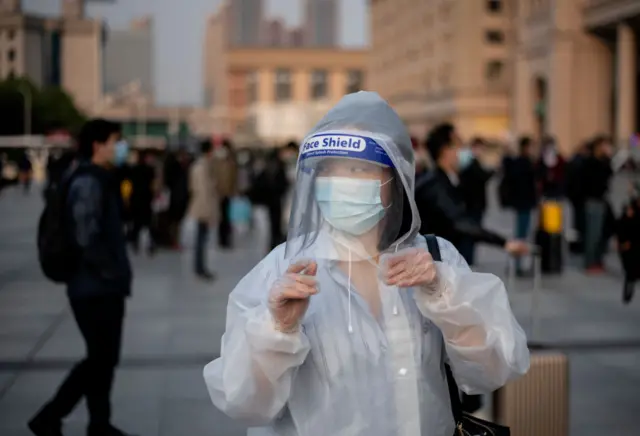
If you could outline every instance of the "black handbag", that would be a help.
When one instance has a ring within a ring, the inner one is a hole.
[[[510,436],[510,428],[477,418],[463,411],[462,403],[460,399],[460,391],[454,377],[449,365],[445,363],[445,370],[450,398],[452,411],[456,426],[456,428],[453,436]],[[437,239],[434,235],[426,235],[425,237],[430,254],[435,261],[441,261],[440,251]]]

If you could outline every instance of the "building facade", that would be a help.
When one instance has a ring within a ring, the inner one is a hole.
[[[141,92],[148,96],[153,102],[154,98],[153,55],[154,50],[153,37],[153,24],[150,16],[133,21],[128,29],[109,31],[104,50],[104,65],[105,69],[104,88],[104,93],[112,93],[133,82],[138,82]]]
[[[368,53],[364,50],[355,50],[287,48],[281,49],[233,49],[228,53],[229,127],[232,132],[242,132],[253,134],[267,142],[281,142],[291,140],[301,140],[329,109],[346,94],[365,89],[365,72]]]
[[[413,135],[423,138],[430,127],[444,121],[454,122],[463,137],[468,138],[474,135],[481,135],[490,138],[503,138],[509,127],[509,110],[510,58],[512,43],[509,2],[494,0],[370,0],[371,31],[371,52],[368,71],[368,82],[371,89],[377,91],[393,105]]]
[[[630,136],[640,130],[640,118],[638,108],[638,92],[640,88],[640,69],[638,63],[640,31],[640,0],[517,0],[514,17],[517,29],[514,57],[514,86],[511,105],[512,129],[515,133],[537,136],[549,134],[555,137],[560,148],[568,154],[579,144],[597,134],[610,134],[621,147],[628,144]]]
[[[313,47],[333,47],[338,45],[338,28],[339,6],[337,0],[306,0],[305,11],[305,21],[306,45]]]
[[[228,10],[226,17],[228,21],[228,29],[230,37],[230,44],[236,46],[254,46],[263,44],[262,36],[265,34],[263,15],[264,7],[263,0],[232,0],[225,3]]]
[[[102,49],[104,44],[104,29],[102,21],[84,18],[84,0],[69,0],[62,2],[61,15],[55,18],[46,18],[24,14],[21,9],[19,1],[9,0],[0,4],[0,79],[15,76],[28,76],[37,86],[52,85],[60,86],[71,95],[78,106],[85,111],[91,111],[101,97],[103,81]]]
[[[259,139],[268,142],[302,139],[307,132],[331,106],[347,93],[365,89],[368,58],[368,50],[345,50],[338,48],[314,48],[291,44],[283,47],[235,47],[230,40],[231,33],[226,28],[231,7],[227,4],[221,7],[216,15],[209,18],[205,35],[203,71],[204,92],[211,134],[225,134],[238,137]]]

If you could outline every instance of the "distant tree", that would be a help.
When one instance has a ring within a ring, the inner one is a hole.
[[[58,129],[64,129],[76,134],[85,121],[85,117],[75,105],[71,96],[59,87],[45,87],[39,94],[37,103],[38,105],[37,111],[43,133]]]
[[[31,109],[31,134],[45,134],[51,130],[62,129],[75,133],[85,120],[84,115],[78,110],[70,96],[61,88],[50,86],[40,90],[27,78],[10,78],[0,82],[0,136],[26,134],[24,121],[25,111],[25,105],[30,99]]]

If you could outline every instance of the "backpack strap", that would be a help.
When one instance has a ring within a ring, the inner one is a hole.
[[[456,423],[457,424],[461,422],[463,417],[463,410],[460,398],[460,391],[449,365],[445,363],[444,365],[450,399],[453,417]],[[424,235],[428,249],[434,261],[442,261],[441,254],[438,241],[436,236],[432,234]]]

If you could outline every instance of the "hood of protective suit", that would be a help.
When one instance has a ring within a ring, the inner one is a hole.
[[[405,126],[395,111],[377,93],[362,91],[344,96],[317,124],[302,142],[298,162],[295,192],[289,222],[287,252],[294,255],[303,247],[307,247],[321,232],[323,218],[314,201],[315,181],[317,177],[317,163],[329,158],[348,159],[372,163],[388,169],[392,172],[392,208],[387,209],[387,223],[396,223],[397,227],[389,230],[382,237],[380,252],[393,246],[398,247],[416,235],[420,227],[420,219],[414,199],[415,163],[411,139]]]

